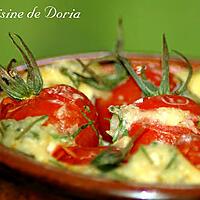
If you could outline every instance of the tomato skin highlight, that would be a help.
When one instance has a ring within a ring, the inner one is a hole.
[[[176,95],[159,95],[161,96],[156,96],[148,97],[140,99],[134,103],[135,105],[141,109],[145,110],[149,110],[158,108],[162,107],[177,108],[183,110],[187,110],[196,115],[200,115],[200,105],[199,105],[192,100],[188,98],[182,96]]]
[[[1,102],[0,111],[0,119],[10,119],[21,120],[27,117],[32,116],[38,116],[47,115],[48,119],[45,123],[45,125],[51,124],[56,127],[60,134],[73,134],[75,130],[79,127],[88,123],[88,119],[92,121],[95,128],[95,131],[90,125],[84,129],[83,128],[80,132],[75,138],[75,143],[79,146],[87,147],[91,147],[98,146],[98,130],[97,113],[95,108],[90,101],[84,94],[73,88],[69,86],[63,85],[57,85],[52,87],[43,89],[38,96],[35,96],[30,99],[19,101],[12,99],[9,97],[5,99]],[[79,134],[82,136],[80,138]]]

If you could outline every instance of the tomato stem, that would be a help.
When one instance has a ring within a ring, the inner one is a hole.
[[[124,46],[123,27],[123,21],[121,17],[118,19],[117,34],[117,39],[114,52],[117,54],[120,54],[123,50]]]
[[[76,77],[78,82],[83,82],[97,89],[102,90],[109,91],[116,87],[119,83],[127,77],[127,75],[126,70],[118,63],[117,56],[115,55],[121,54],[124,45],[123,36],[123,27],[122,18],[119,18],[118,23],[118,29],[117,40],[116,42],[114,51],[109,54],[109,55],[95,59],[92,60],[86,64],[81,61],[83,60],[77,59],[76,60],[82,67],[83,68],[83,72],[85,72],[90,76],[85,76],[76,72],[73,72]],[[106,63],[110,63],[114,64],[115,69],[115,73],[101,76],[97,74],[94,70],[92,70],[91,66],[95,64],[104,64]],[[64,73],[62,74],[69,76],[66,72],[66,70],[61,72]]]
[[[28,73],[27,74],[27,81],[25,82],[20,76],[15,69],[12,68],[13,63],[17,62],[13,58],[8,65],[8,67],[6,71],[3,66],[0,66],[0,85],[3,90],[7,93],[7,95],[13,98],[18,100],[22,100],[30,97],[33,95],[38,95],[42,89],[43,87],[43,81],[38,67],[34,57],[32,53],[27,46],[23,40],[20,36],[14,33],[14,34],[9,33],[9,36],[12,41],[18,50],[19,50],[23,57],[26,64]]]
[[[163,35],[163,44],[162,63],[162,79],[159,87],[157,87],[146,79],[145,71],[144,70],[144,66],[142,67],[141,74],[141,79],[133,69],[131,65],[127,59],[117,54],[117,58],[119,62],[129,73],[136,82],[142,91],[145,96],[155,96],[159,95],[170,94],[170,90],[169,73],[169,53],[166,39],[164,33]],[[189,69],[188,76],[185,82],[180,85],[180,87],[173,92],[171,93],[180,94],[181,94],[186,91],[187,87],[188,84],[192,76],[192,67],[189,61],[184,55],[177,51],[173,51],[177,54],[185,61]]]
[[[179,88],[174,92],[177,94],[182,94],[187,88],[187,86],[192,77],[193,70],[191,65],[188,59],[181,53],[179,51],[173,50],[176,54],[180,56],[187,64],[188,70],[188,75],[186,81],[181,84]]]
[[[159,88],[158,93],[161,94],[169,94],[170,92],[169,74],[169,55],[168,46],[166,40],[165,34],[163,34],[163,45],[162,62],[162,78]]]

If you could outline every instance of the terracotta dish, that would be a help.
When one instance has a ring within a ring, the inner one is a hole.
[[[80,198],[103,199],[108,199],[112,198],[119,199],[200,199],[200,186],[181,186],[177,185],[175,186],[152,184],[140,184],[120,182],[107,179],[102,179],[84,175],[76,174],[69,171],[40,163],[19,153],[13,151],[1,145],[0,146],[0,162],[4,169],[14,172],[15,176],[23,177],[28,181],[33,180],[44,186],[49,186],[63,195],[67,197]],[[100,53],[84,54],[44,59],[38,61],[38,65],[40,66],[52,63],[57,60],[78,58],[85,59],[91,59],[109,54],[105,52]],[[132,59],[136,63],[149,63],[153,65],[160,65],[160,56],[145,55],[127,54],[128,57]],[[178,59],[174,58],[170,60],[171,70],[175,73],[183,67],[184,63]],[[200,61],[191,61],[194,68],[200,67]],[[19,66],[18,69],[23,70],[25,66]]]

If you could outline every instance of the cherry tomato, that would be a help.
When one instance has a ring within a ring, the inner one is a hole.
[[[18,101],[8,97],[3,100],[1,104],[0,111],[0,119],[12,119],[21,120],[27,117],[32,116],[38,116],[47,115],[48,119],[45,123],[45,125],[52,124],[56,127],[60,134],[73,134],[76,132],[75,142],[78,146],[89,147],[93,147],[98,145],[98,135],[97,114],[95,108],[90,101],[84,94],[73,88],[69,86],[63,85],[57,85],[52,87],[43,89],[38,96],[34,96],[31,98],[26,100]]]
[[[136,101],[135,104],[138,107],[143,110],[151,110],[162,107],[175,108],[190,111],[191,114],[193,114],[192,121],[194,122],[195,128],[199,131],[195,132],[189,128],[191,127],[170,126],[154,124],[146,120],[144,122],[136,123],[132,124],[131,128],[128,135],[133,136],[141,126],[145,127],[145,131],[143,133],[135,142],[131,152],[132,153],[136,152],[141,145],[147,145],[153,142],[153,141],[157,141],[162,143],[171,144],[177,146],[183,155],[193,164],[198,167],[200,167],[200,133],[197,124],[199,120],[200,109],[200,105],[199,105],[190,99],[182,96],[172,95],[163,95],[159,96],[156,96],[144,98]]]
[[[132,103],[135,99],[137,99],[141,97],[141,92],[138,86],[135,84],[133,79],[131,78],[130,78],[124,83],[123,83],[117,87],[111,92],[111,96],[107,99],[100,98],[96,99],[96,107],[98,114],[99,128],[100,132],[104,139],[110,142],[112,141],[112,137],[110,137],[107,133],[106,135],[106,130],[109,130],[110,126],[110,120],[112,115],[111,114],[108,109],[110,105],[119,105]]]
[[[122,83],[112,90],[109,97],[107,98],[97,98],[96,101],[96,108],[99,115],[98,117],[99,123],[99,128],[100,132],[105,140],[111,142],[112,138],[107,134],[106,135],[106,130],[109,130],[110,126],[109,118],[110,119],[111,118],[111,114],[108,109],[110,105],[119,105],[130,104],[134,102],[136,100],[142,97],[142,92],[135,81],[134,82],[133,78],[129,77],[126,81]],[[148,80],[155,84],[157,86],[159,86],[161,79],[162,74],[161,73],[161,69],[159,68],[153,68],[147,67],[145,71],[146,71],[146,75]],[[173,78],[172,74],[170,74],[170,83],[171,91],[174,87],[175,89],[176,84],[175,80]],[[139,76],[141,72],[142,71],[138,69],[140,68],[141,70],[141,65],[139,68],[135,67],[135,71],[136,71]]]

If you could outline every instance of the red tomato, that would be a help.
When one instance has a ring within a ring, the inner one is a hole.
[[[186,158],[187,157],[189,161],[199,169],[200,169],[200,139],[197,135],[195,138],[195,135],[192,139],[187,142],[183,142],[183,143],[177,145],[179,149],[183,154]]]
[[[112,141],[112,137],[107,134],[106,133],[105,131],[110,129],[110,123],[109,119],[111,119],[111,115],[112,116],[108,109],[110,105],[121,105],[126,103],[129,104],[133,102],[135,100],[141,97],[141,92],[139,88],[132,78],[130,78],[124,83],[123,83],[115,88],[111,93],[111,96],[107,99],[100,98],[96,99],[96,103],[95,103],[98,114],[99,128],[101,134],[105,140],[110,142]]]
[[[146,126],[145,130],[141,136],[137,139],[131,151],[133,153],[142,145],[147,145],[155,141],[156,141],[177,146],[184,156],[193,164],[198,167],[200,167],[200,132],[194,132],[189,128],[177,126],[167,126],[156,124],[151,123],[146,120],[144,121],[146,122],[134,123],[129,131],[129,136],[133,136],[141,126]],[[199,120],[200,110],[200,106],[190,99],[182,96],[172,95],[162,95],[160,96],[156,96],[144,98],[137,101],[135,103],[136,106],[143,110],[151,110],[162,107],[171,107],[189,111],[194,115],[192,119],[195,125]],[[198,131],[198,126],[196,126],[196,127]]]
[[[177,108],[183,110],[187,110],[196,115],[200,115],[200,105],[196,103],[192,100],[188,98],[182,96],[176,95],[159,95],[161,96],[156,96],[148,97],[140,99],[134,103],[135,105],[141,109],[145,110],[149,110],[154,109],[161,107],[170,107]]]
[[[52,154],[53,158],[54,157],[59,161],[70,164],[88,164],[100,153],[108,147],[98,146],[100,147],[79,147],[75,146],[73,147],[69,147],[57,146],[57,147]]]
[[[97,114],[95,108],[90,101],[84,94],[73,88],[69,86],[63,85],[58,85],[53,87],[43,89],[38,96],[34,96],[31,98],[26,100],[18,101],[8,97],[3,100],[1,104],[0,111],[0,119],[12,119],[21,120],[27,117],[32,116],[38,116],[47,115],[48,119],[45,123],[45,125],[49,124],[53,124],[61,134],[72,134],[80,127],[88,123],[91,123],[87,127],[81,130],[80,131],[75,138],[75,143],[80,146],[87,147],[93,147],[98,145],[98,137]]]
[[[104,139],[111,142],[112,138],[104,132],[107,130],[109,130],[110,126],[109,118],[110,119],[112,114],[108,111],[108,107],[112,105],[117,105],[130,104],[134,102],[136,100],[142,97],[142,93],[140,89],[135,81],[131,76],[127,80],[112,90],[110,96],[107,98],[97,98],[96,101],[96,108],[99,115],[98,117],[99,123],[99,129]],[[147,67],[146,72],[147,79],[153,83],[157,86],[159,86],[161,79],[161,69],[157,68],[152,69],[149,67]],[[170,74],[170,85],[171,89],[175,88],[176,84],[176,83],[173,78],[172,74]],[[136,72],[140,75],[140,70],[136,69],[135,68]]]

